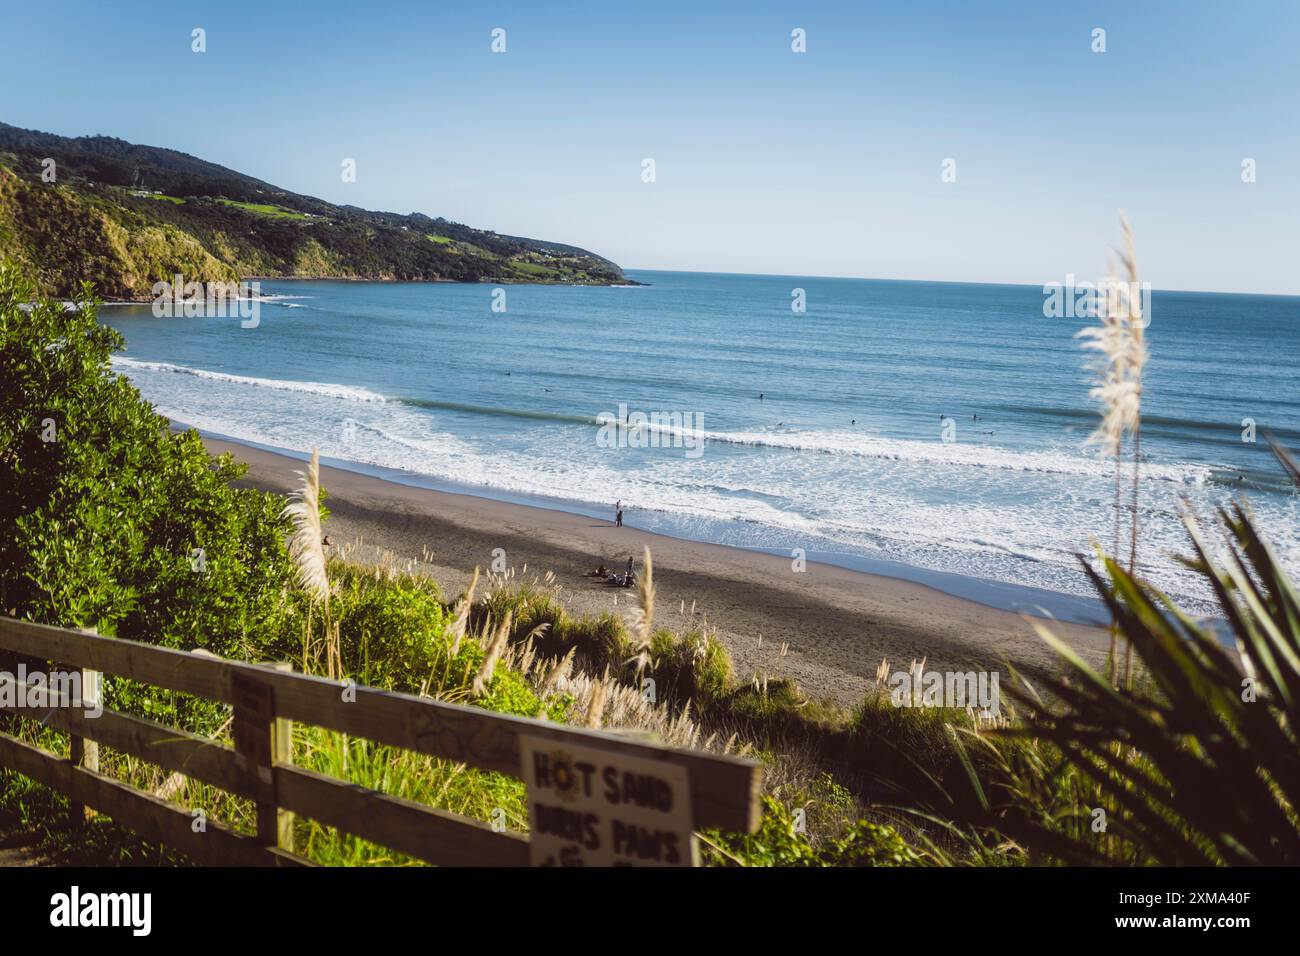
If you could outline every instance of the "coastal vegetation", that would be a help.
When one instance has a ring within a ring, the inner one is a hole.
[[[304,196],[173,150],[135,145],[105,136],[70,138],[0,124],[0,256],[21,264],[41,294],[71,299],[88,280],[99,297],[111,300],[146,300],[153,284],[182,273],[187,281],[226,282],[248,277],[290,277],[600,284],[629,283],[617,265],[593,253],[569,245],[502,235],[423,215],[373,212]]]
[[[1011,705],[992,718],[967,709],[895,706],[887,686],[890,665],[853,710],[807,698],[794,683],[775,674],[740,675],[706,623],[678,631],[656,626],[653,562],[648,555],[631,616],[575,617],[565,610],[548,575],[489,574],[454,595],[395,560],[367,566],[325,551],[329,502],[313,460],[292,499],[233,485],[245,469],[229,456],[211,457],[194,431],[175,432],[108,363],[122,337],[98,322],[91,288],[78,289],[75,309],[44,298],[18,267],[0,266],[0,609],[5,615],[253,661],[290,661],[301,670],[529,717],[645,733],[670,744],[754,755],[765,763],[764,823],[757,834],[701,833],[703,858],[712,865],[1011,865],[1065,863],[1294,863],[1300,861],[1296,723],[1300,684],[1300,601],[1243,504],[1212,519],[1227,543],[1216,551],[1204,521],[1187,515],[1192,565],[1214,589],[1229,639],[1190,617],[1110,556],[1089,573],[1136,657],[1131,682],[1095,673],[1043,627],[1060,656],[1060,672],[1044,681],[1010,681]],[[487,821],[499,810],[511,829],[527,828],[523,784],[516,779],[296,725],[292,756],[298,765]],[[87,862],[186,862],[100,818],[75,834],[66,829],[63,798],[8,770],[0,772],[0,818],[43,833],[45,849],[57,858]],[[101,770],[246,831],[255,825],[250,803],[111,751],[101,754]],[[222,706],[109,678],[106,705],[225,740],[231,731]],[[411,863],[385,849],[300,818],[294,843],[319,862],[350,865]],[[5,729],[66,753],[65,736],[27,717],[3,715]]]
[[[1096,381],[1089,394],[1101,404],[1100,420],[1087,442],[1099,446],[1103,455],[1115,461],[1113,554],[1122,554],[1123,482],[1124,449],[1128,443],[1132,450],[1128,574],[1136,575],[1139,538],[1139,500],[1141,469],[1141,408],[1144,371],[1148,356],[1144,329],[1151,319],[1143,310],[1142,285],[1139,277],[1133,233],[1127,218],[1121,214],[1123,250],[1109,255],[1107,278],[1100,284],[1096,301],[1097,325],[1087,326],[1077,333],[1086,348],[1098,354],[1091,366]],[[1118,621],[1112,621],[1107,678],[1113,683],[1121,675]],[[1127,687],[1132,685],[1132,644],[1124,644],[1122,679]]]

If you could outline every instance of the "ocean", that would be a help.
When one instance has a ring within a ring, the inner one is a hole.
[[[997,606],[1040,609],[1073,620],[1098,616],[1077,556],[1113,539],[1114,464],[1084,444],[1097,419],[1077,332],[1085,320],[1045,317],[1042,287],[629,271],[644,287],[596,287],[489,285],[264,280],[259,325],[245,329],[238,318],[154,318],[148,306],[107,306],[100,318],[123,332],[128,348],[113,362],[164,415],[205,432],[275,449],[319,450],[323,461],[407,482],[611,518],[621,499],[626,523],[672,535],[776,552],[919,580]],[[1140,571],[1198,614],[1210,611],[1209,594],[1172,556],[1189,551],[1178,515],[1183,502],[1202,513],[1245,495],[1287,566],[1300,574],[1298,501],[1264,441],[1266,433],[1300,449],[1300,298],[1156,291],[1152,297],[1142,439]],[[652,423],[635,429],[609,424],[641,413]],[[793,310],[801,289],[806,311]]]

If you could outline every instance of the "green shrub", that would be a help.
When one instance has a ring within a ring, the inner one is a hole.
[[[418,691],[421,684],[449,654],[444,631],[450,617],[440,599],[437,586],[429,579],[403,575],[392,579],[379,576],[370,571],[333,562],[329,570],[339,593],[332,600],[332,613],[338,626],[345,670],[366,685],[410,692]]]
[[[812,829],[804,820],[804,832],[800,832],[794,811],[771,797],[765,797],[762,822],[757,833],[741,835],[707,831],[702,850],[702,861],[710,865],[727,865],[783,867],[872,866],[910,866],[923,864],[925,858],[909,845],[898,832],[887,824],[860,819],[851,824],[844,832],[830,839],[816,843],[808,836]]]
[[[469,690],[486,654],[481,642],[472,636],[463,638],[454,656],[447,631],[453,615],[441,600],[438,585],[427,577],[403,574],[388,575],[363,567],[332,561],[329,572],[338,592],[332,600],[332,614],[338,626],[345,669],[363,684],[410,693],[431,693],[448,700],[465,700],[491,710],[523,716],[537,716],[542,710],[542,703],[522,677],[501,663],[496,664],[486,694],[473,698]],[[504,613],[512,607],[503,601],[495,606],[495,613]]]
[[[761,682],[742,685],[734,689],[727,699],[728,710],[734,717],[753,722],[767,722],[775,729],[785,730],[803,726],[796,715],[805,700],[793,679],[775,678]]]
[[[54,301],[34,301],[33,287],[8,265],[0,265],[0,548],[0,612],[44,623],[97,628],[101,633],[186,649],[202,647],[223,655],[255,658],[282,641],[295,615],[279,500],[274,495],[229,485],[246,470],[227,456],[214,460],[194,432],[175,434],[126,379],[111,372],[110,354],[124,345],[119,333],[96,322],[96,305],[86,288],[83,302],[71,310]],[[217,710],[159,691],[144,691],[123,681],[108,682],[108,703],[138,712],[148,698],[154,715],[173,714],[186,726],[201,730],[218,717]]]
[[[549,592],[540,591],[530,583],[525,582],[513,587],[499,586],[492,589],[474,608],[470,620],[471,629],[478,629],[486,620],[501,621],[509,613],[513,619],[511,638],[517,641],[528,635],[533,629],[545,624],[548,631],[565,616],[564,610]],[[548,655],[550,650],[543,650],[539,642],[539,650]]]
[[[847,773],[853,773],[876,799],[901,800],[944,813],[950,819],[967,819],[982,815],[982,809],[970,785],[970,780],[951,728],[969,728],[973,722],[965,710],[934,707],[900,707],[893,704],[887,691],[871,690],[856,709],[837,760]],[[983,752],[974,753],[974,768],[982,780],[990,777]]]
[[[732,666],[729,653],[712,635],[698,628],[694,628],[682,636],[665,629],[657,630],[651,639],[649,676],[655,678],[657,693],[661,698],[680,705],[690,701],[696,711],[706,710],[728,693],[732,680]]]
[[[609,666],[611,674],[618,673],[627,659],[632,656],[630,640],[626,626],[622,619],[609,612],[605,612],[596,618],[584,617],[578,620],[565,614],[555,627],[556,647],[566,654],[570,648],[576,648],[575,657],[581,667],[592,672],[602,672],[605,666]]]

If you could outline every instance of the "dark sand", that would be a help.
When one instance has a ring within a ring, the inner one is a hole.
[[[1020,615],[954,597],[920,584],[809,562],[804,573],[795,573],[788,558],[664,536],[564,512],[406,486],[324,466],[321,480],[329,494],[326,533],[355,560],[375,562],[388,552],[400,562],[411,561],[438,580],[450,598],[464,589],[475,566],[488,570],[499,547],[518,578],[534,578],[553,572],[560,599],[576,614],[629,613],[635,592],[607,587],[586,575],[600,563],[621,570],[634,555],[639,569],[644,545],[652,549],[656,594],[656,624],[679,630],[701,620],[711,626],[732,654],[740,680],[758,673],[796,679],[807,694],[853,704],[873,680],[882,659],[887,658],[892,672],[925,657],[927,670],[1003,669],[1008,661],[1029,674],[1058,670],[1055,656]],[[250,447],[205,437],[212,453],[230,452],[250,465],[244,484],[283,493],[297,486],[304,462]],[[1103,665],[1109,638],[1104,629],[1053,622],[1053,630],[1094,666]]]

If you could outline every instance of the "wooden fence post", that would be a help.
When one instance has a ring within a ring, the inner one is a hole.
[[[70,759],[73,764],[95,772],[99,771],[99,745],[96,741],[75,735],[70,735]],[[80,706],[86,710],[91,710],[102,704],[103,696],[102,686],[103,676],[102,672],[83,667],[80,672],[82,685]],[[73,826],[79,826],[94,818],[96,811],[92,808],[73,802],[70,807]],[[79,632],[97,637],[97,631],[92,628],[80,628]],[[69,699],[67,706],[73,706],[79,702]]]
[[[257,832],[260,843],[293,852],[293,813],[279,809],[276,793],[273,764],[292,762],[291,720],[275,717],[274,693],[270,685],[239,671],[232,674],[233,712],[233,735],[237,763],[246,774],[257,805]],[[278,670],[292,670],[291,664],[286,662],[273,665]]]
[[[287,718],[276,716],[272,728],[272,752],[274,763],[293,764],[292,736],[292,721]],[[292,852],[294,848],[294,813],[279,808],[277,801],[276,816],[276,845],[281,849]],[[292,671],[292,664],[288,662],[279,662],[274,665],[277,670]]]

